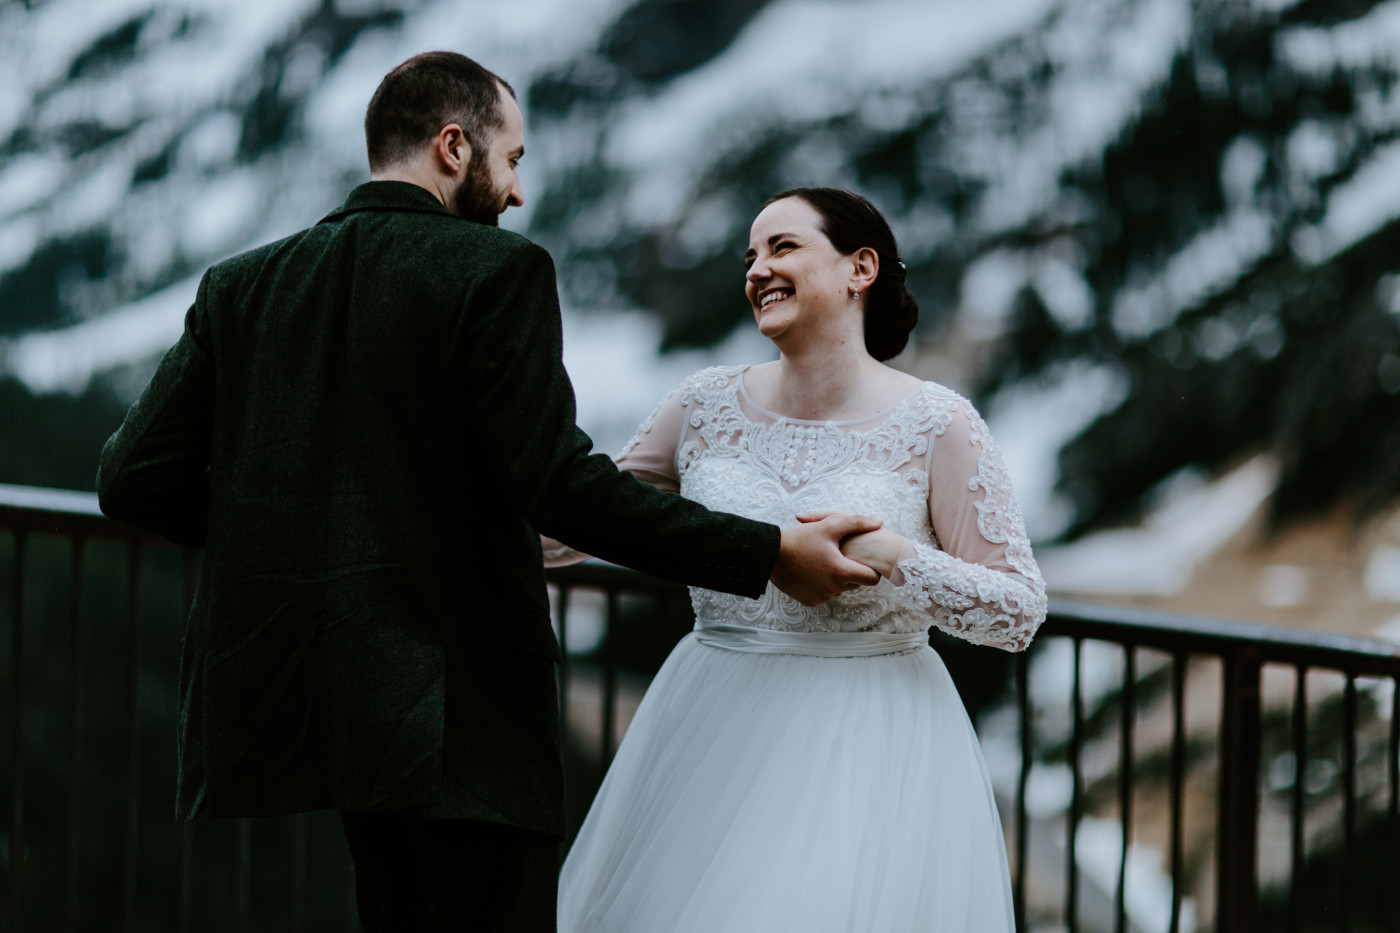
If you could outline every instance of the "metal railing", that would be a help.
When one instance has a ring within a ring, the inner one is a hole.
[[[1014,656],[978,649],[1007,686],[1003,696],[977,713],[1007,827],[1018,928],[1255,932],[1269,910],[1284,917],[1284,929],[1400,930],[1400,648],[1363,639],[1057,602],[1030,651]],[[354,928],[348,867],[334,814],[178,824],[171,819],[176,649],[199,555],[106,520],[90,494],[0,485],[0,589],[10,649],[0,674],[11,708],[0,764],[4,780],[5,929],[246,930]],[[619,622],[638,601],[684,601],[683,589],[610,566],[582,565],[551,571],[556,623],[567,652],[560,674],[567,733],[594,739],[593,769],[605,768],[627,724],[620,700],[635,700],[648,674],[619,672]],[[1129,860],[1150,836],[1165,853],[1160,868],[1170,896],[1156,912],[1133,909],[1141,899]],[[1089,849],[1085,834],[1116,820],[1109,873]],[[1286,881],[1260,882],[1260,854],[1287,847]],[[1375,862],[1373,839],[1381,839],[1383,892],[1366,891],[1359,869]],[[1118,674],[1107,679],[1102,646],[1111,646]],[[996,767],[997,749],[1011,749],[1012,769]],[[1061,698],[1046,700],[1047,684],[1065,680]],[[1040,784],[1061,787],[1048,808]],[[1279,681],[1291,685],[1291,697],[1276,696]],[[1323,923],[1308,919],[1310,909],[1327,912]]]

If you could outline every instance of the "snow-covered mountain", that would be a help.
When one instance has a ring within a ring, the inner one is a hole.
[[[1396,90],[1400,2],[1108,0],[530,0],[510,4],[429,0],[32,0],[0,6],[0,363],[32,395],[80,392],[93,380],[128,395],[154,355],[173,341],[199,272],[215,259],[314,222],[365,176],[360,128],[364,106],[382,74],[406,56],[434,46],[462,50],[508,77],[521,93],[527,115],[526,206],[504,220],[549,247],[558,261],[582,420],[612,447],[686,370],[768,354],[746,327],[739,258],[752,214],[769,193],[798,184],[841,184],[868,193],[895,223],[924,311],[920,347],[972,347],[954,384],[978,397],[1006,449],[1037,539],[1050,540],[1137,515],[1192,479],[1251,462],[1281,517],[1349,502],[1361,514],[1394,501],[1400,469],[1400,115]]]

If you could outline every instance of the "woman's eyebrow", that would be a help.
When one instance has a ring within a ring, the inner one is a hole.
[[[796,234],[781,232],[769,237],[767,241],[770,248],[775,246],[781,241],[785,239],[796,239],[800,238]],[[753,247],[749,247],[744,254],[744,258],[747,259],[756,255],[756,251]]]

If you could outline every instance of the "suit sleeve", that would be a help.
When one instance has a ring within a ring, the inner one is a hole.
[[[561,328],[553,264],[545,250],[525,242],[518,251],[494,264],[469,299],[463,343],[477,426],[497,479],[533,528],[580,551],[678,582],[755,597],[764,590],[778,554],[780,533],[776,526],[712,511],[672,493],[656,489],[616,467],[607,457],[591,453],[592,441],[576,426],[573,390],[562,363]]]
[[[676,464],[676,455],[685,426],[685,409],[681,402],[681,389],[677,388],[667,395],[649,417],[641,424],[636,433],[614,460],[618,468],[658,489],[679,493],[680,481]],[[569,547],[551,538],[546,537],[541,540],[546,567],[565,566],[588,559],[590,555]]]
[[[182,336],[160,361],[157,371],[128,412],[120,428],[108,439],[101,453],[97,481],[100,508],[107,516],[146,529],[184,545],[203,546],[207,534],[209,497],[208,474],[214,399],[214,367],[204,330],[211,273],[206,273],[200,284],[195,303],[187,313]]]

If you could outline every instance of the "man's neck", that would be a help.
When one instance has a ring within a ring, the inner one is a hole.
[[[445,186],[444,180],[439,173],[426,171],[415,165],[397,165],[371,172],[371,181],[398,181],[416,185],[428,191],[449,211],[453,211],[451,195]]]

